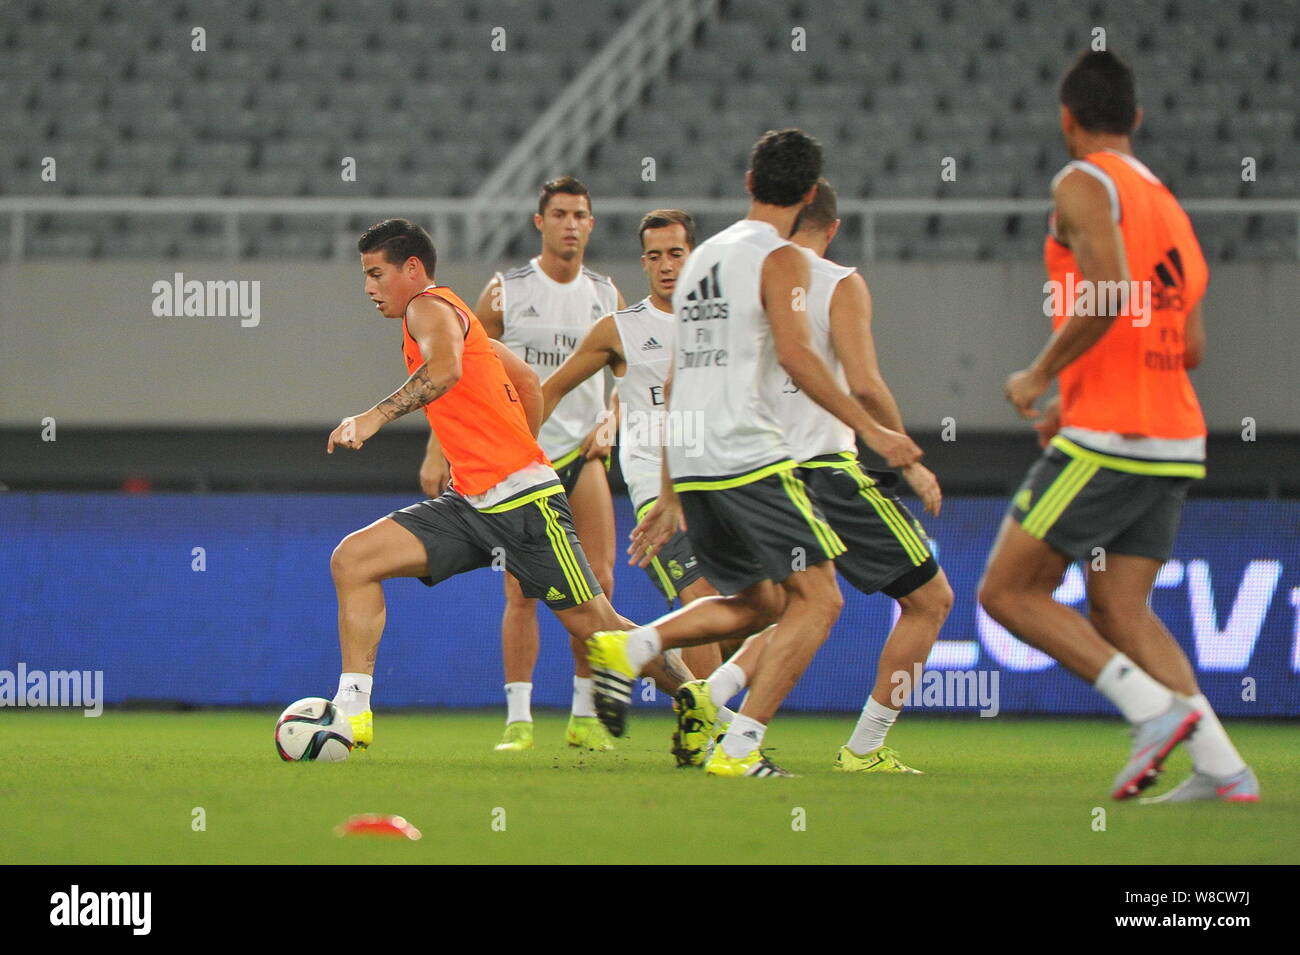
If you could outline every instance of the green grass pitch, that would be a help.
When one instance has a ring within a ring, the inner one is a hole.
[[[203,711],[179,714],[111,711],[94,720],[66,710],[4,713],[6,755],[0,762],[0,863],[674,863],[1297,863],[1300,855],[1294,836],[1300,801],[1294,725],[1235,722],[1228,729],[1262,781],[1262,803],[1147,806],[1110,801],[1107,788],[1127,753],[1128,738],[1120,721],[904,718],[889,740],[924,777],[839,775],[829,765],[852,725],[852,716],[781,716],[768,736],[775,760],[801,777],[793,780],[723,780],[674,769],[667,751],[668,716],[634,712],[629,736],[615,753],[582,753],[562,747],[564,714],[538,714],[536,750],[508,755],[491,751],[502,726],[499,712],[379,713],[375,747],[340,764],[285,764],[273,752],[273,712]],[[403,814],[424,832],[420,841],[334,836],[335,825],[362,811]],[[1180,749],[1167,766],[1161,790],[1181,779],[1190,764]],[[194,831],[195,807],[202,807],[207,828]],[[1105,831],[1095,830],[1097,807],[1104,809]]]

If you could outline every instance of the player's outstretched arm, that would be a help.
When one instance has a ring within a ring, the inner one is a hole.
[[[558,403],[570,392],[606,366],[617,368],[622,365],[621,342],[613,316],[609,314],[603,317],[592,326],[571,355],[542,383],[543,405],[542,421],[550,417]]]
[[[836,383],[825,363],[812,347],[805,308],[801,307],[806,298],[811,278],[809,264],[801,251],[792,245],[774,250],[765,260],[762,273],[763,304],[772,330],[777,359],[797,387],[820,406],[853,428],[870,448],[886,460],[891,467],[901,467],[918,461],[922,453],[910,438],[882,425]]]
[[[453,387],[460,380],[465,326],[451,304],[432,297],[417,297],[408,307],[406,318],[408,331],[419,346],[426,363],[413,373],[402,387],[363,414],[345,418],[329,437],[326,451],[331,454],[336,444],[359,451],[367,439],[387,423],[435,400]]]
[[[504,291],[499,273],[488,282],[474,307],[474,312],[490,338],[499,339],[504,335]]]
[[[523,406],[531,433],[536,438],[543,420],[543,398],[540,378],[530,366],[516,355],[505,344],[493,339],[492,344],[494,352],[502,363],[519,400]]]
[[[871,296],[866,282],[860,274],[852,273],[837,284],[830,306],[830,334],[832,346],[844,370],[850,394],[859,401],[872,417],[894,431],[905,433],[897,403],[880,371],[871,326],[873,315]],[[930,470],[917,462],[902,469],[903,475],[921,500],[926,511],[937,516],[941,509],[942,495],[937,479]]]
[[[1127,292],[1129,275],[1122,236],[1112,214],[1109,194],[1103,184],[1087,173],[1076,170],[1062,178],[1055,189],[1056,231],[1072,252],[1082,274],[1078,279],[1090,284],[1094,291],[1113,287]],[[1113,324],[1117,314],[1108,313],[1108,296],[1094,293],[1095,310],[1089,313],[1079,310],[1058,329],[1032,365],[1008,377],[1004,392],[1023,418],[1037,418],[1040,413],[1034,406],[1056,376],[1100,340]],[[1110,287],[1101,283],[1122,283]],[[1126,302],[1122,296],[1120,311]]]

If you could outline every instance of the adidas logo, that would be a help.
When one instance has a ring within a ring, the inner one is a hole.
[[[545,596],[545,599],[549,601],[565,600],[565,595],[558,591],[556,587],[551,586]]]
[[[521,317],[527,318],[528,317],[539,317],[540,314],[534,306],[530,305],[521,313]]]
[[[710,267],[709,274],[700,280],[697,287],[686,294],[686,298],[693,301],[720,298],[722,294],[719,281],[719,264],[715,264]]]
[[[649,350],[662,349],[663,346],[654,338],[652,337],[642,345],[642,351]]]
[[[698,283],[696,287],[685,294],[684,302],[679,311],[679,319],[685,321],[724,319],[729,318],[729,302],[724,299],[719,280],[719,264],[715,263]]]
[[[1157,263],[1149,280],[1152,287],[1152,305],[1157,310],[1184,310],[1183,287],[1184,271],[1180,253],[1176,247],[1172,247],[1163,254],[1162,261]]]

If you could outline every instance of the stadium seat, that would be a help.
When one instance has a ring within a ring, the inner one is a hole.
[[[732,1],[703,26],[606,141],[595,146],[582,177],[600,194],[736,196],[748,146],[764,129],[796,123],[817,134],[829,148],[827,169],[845,196],[1045,196],[1048,179],[1066,160],[1056,120],[1056,83],[1065,59],[1086,44],[1093,24],[1105,24],[1114,49],[1140,58],[1139,95],[1148,115],[1137,151],[1182,196],[1294,197],[1300,161],[1295,105],[1300,81],[1294,16],[1210,0],[1172,0],[1162,3],[971,0],[925,6],[878,0],[798,0],[756,4]],[[27,0],[0,8],[0,191],[7,195],[468,195],[636,7],[630,0],[459,0],[435,4],[436,27],[415,30],[426,13],[419,4],[389,0],[249,0],[201,7],[179,0],[143,5],[75,0]],[[1222,255],[1287,254],[1294,236],[1239,224],[1214,240]],[[998,235],[943,234],[935,248],[962,255],[1021,254],[1042,236]],[[162,237],[128,241],[132,229],[92,239],[91,250],[182,250],[181,233],[154,222]],[[46,154],[59,160],[59,180],[41,184],[37,165]],[[941,183],[936,168],[944,155],[958,159],[958,180]],[[343,183],[337,165],[344,155],[358,159],[358,182]],[[912,254],[922,237],[911,234],[878,246]],[[489,46],[493,26],[506,27],[507,52],[494,55]],[[640,180],[640,160],[650,154],[659,163],[655,183]],[[1243,155],[1258,159],[1256,183],[1239,180]],[[206,29],[207,50],[191,50],[191,29]],[[805,28],[806,50],[791,49],[792,29]]]

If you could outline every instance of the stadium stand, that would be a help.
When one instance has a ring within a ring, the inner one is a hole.
[[[1091,23],[1110,24],[1109,43],[1135,60],[1147,119],[1137,138],[1138,152],[1181,198],[1284,198],[1300,194],[1300,134],[1296,114],[1300,34],[1295,4],[1185,0],[1132,5],[1117,0],[908,4],[822,0],[812,18],[808,0],[766,3],[726,2],[606,140],[594,146],[581,176],[596,195],[735,197],[748,143],[766,128],[799,124],[832,147],[827,172],[845,198],[1041,198],[1065,157],[1055,126],[1055,83],[1066,58],[1089,42]],[[595,0],[417,3],[412,0],[255,0],[203,6],[180,0],[135,5],[116,0],[20,0],[0,7],[0,196],[469,196],[518,137],[624,20],[633,4]],[[27,242],[28,255],[169,256],[220,254],[222,238],[203,217],[157,218],[41,216]],[[873,247],[884,258],[1021,258],[1038,254],[1042,226],[1013,217],[881,218]],[[1296,258],[1294,215],[1208,215],[1196,222],[1211,260]],[[302,220],[271,231],[276,255],[329,256],[335,243]],[[357,159],[357,182],[345,183],[337,173],[344,155]],[[39,167],[47,155],[58,160],[58,180],[43,183]],[[505,27],[506,51],[488,52],[490,30]],[[936,172],[946,156],[955,160],[956,179],[943,181]],[[641,180],[641,159],[654,152],[656,179]],[[206,52],[191,51],[192,29],[205,29]],[[1256,182],[1241,179],[1244,157],[1256,160]],[[791,49],[801,22],[810,22],[803,50]],[[241,255],[263,252],[255,237],[241,245]]]

